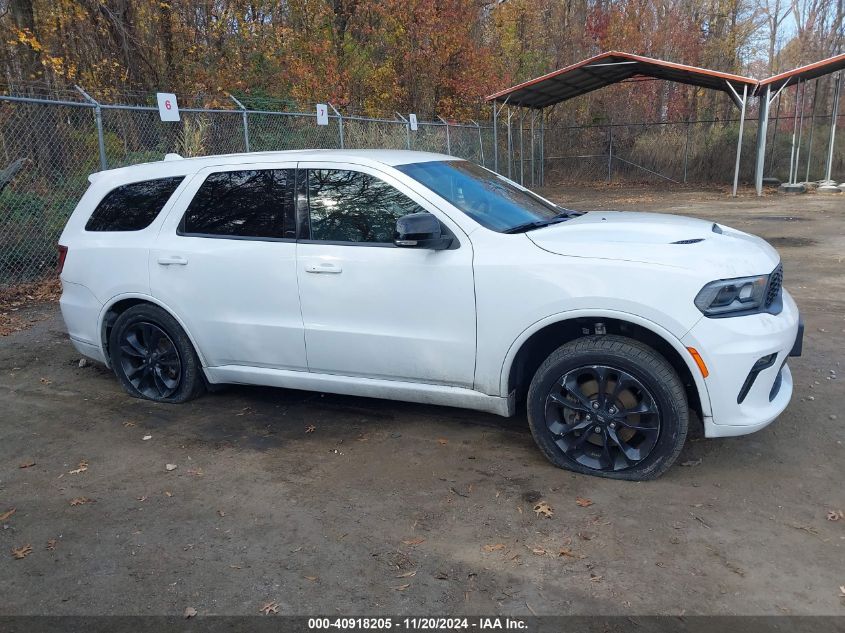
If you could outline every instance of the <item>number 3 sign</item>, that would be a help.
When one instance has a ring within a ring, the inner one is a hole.
[[[180,121],[180,116],[177,102],[176,95],[172,93],[157,93],[157,100],[160,117],[162,121]]]

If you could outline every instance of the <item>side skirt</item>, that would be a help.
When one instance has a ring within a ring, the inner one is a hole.
[[[234,365],[205,367],[206,377],[210,383],[246,384],[326,392],[347,395],[395,400],[472,409],[509,417],[514,414],[515,404],[513,395],[507,398],[491,396],[471,389],[438,385],[307,372]]]

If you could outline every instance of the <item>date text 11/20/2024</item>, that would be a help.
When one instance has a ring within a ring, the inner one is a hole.
[[[308,618],[308,630],[387,630],[392,629],[423,630],[525,630],[529,627],[525,621],[517,618],[503,617],[476,617],[472,618],[458,617],[452,618],[430,617],[418,617],[400,618],[380,617],[374,618],[357,617],[353,618]]]

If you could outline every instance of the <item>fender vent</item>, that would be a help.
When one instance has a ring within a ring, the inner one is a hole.
[[[697,243],[703,241],[703,238],[692,238],[694,239],[689,239],[676,241],[671,243],[672,244],[679,244],[677,245],[686,244],[692,244]]]

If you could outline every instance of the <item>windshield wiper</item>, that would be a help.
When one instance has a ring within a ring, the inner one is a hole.
[[[580,214],[575,212],[565,211],[553,217],[541,220],[537,220],[514,226],[501,232],[509,234],[521,233],[543,227],[562,222]]]

